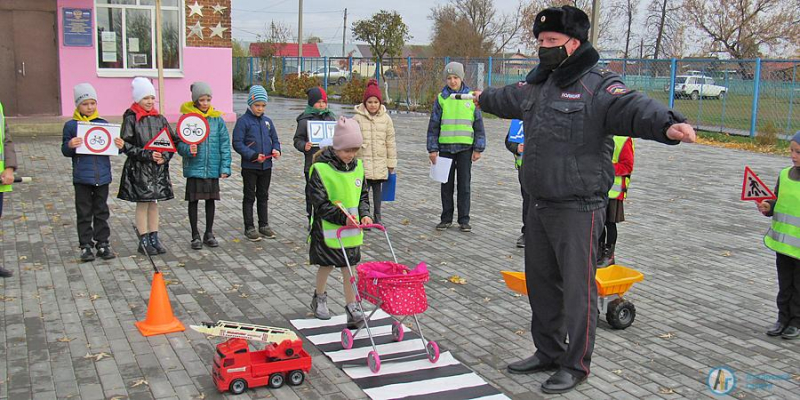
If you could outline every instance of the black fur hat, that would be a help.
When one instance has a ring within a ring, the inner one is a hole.
[[[561,7],[550,7],[538,13],[534,22],[533,33],[537,39],[539,34],[545,31],[561,33],[577,39],[583,42],[588,42],[588,32],[590,28],[590,22],[586,13],[575,7],[566,5]]]

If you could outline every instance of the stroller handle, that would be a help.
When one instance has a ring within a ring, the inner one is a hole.
[[[370,229],[374,228],[385,232],[386,230],[384,226],[380,224],[362,224],[355,226],[343,226],[338,228],[336,233],[337,239],[341,239],[341,233],[346,230],[359,229]]]

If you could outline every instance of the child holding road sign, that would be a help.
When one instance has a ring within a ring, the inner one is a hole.
[[[191,114],[203,116],[207,124],[202,126],[205,139],[197,138],[201,143],[191,144],[179,133],[183,140],[176,145],[183,161],[183,174],[186,179],[185,200],[189,202],[188,210],[192,236],[191,248],[197,250],[202,249],[203,244],[210,247],[219,247],[213,233],[213,227],[215,211],[215,201],[220,199],[220,190],[219,179],[229,177],[231,173],[231,145],[229,133],[222,117],[223,113],[214,109],[211,104],[212,96],[211,86],[204,82],[195,82],[190,86],[192,101],[182,104],[180,111],[185,115]],[[200,199],[205,201],[206,224],[202,241],[198,229],[198,207]],[[178,131],[197,129],[197,127],[183,126],[183,122],[179,122]]]
[[[138,251],[143,254],[165,254],[167,250],[160,241],[158,234],[159,220],[158,201],[171,200],[174,196],[169,171],[169,162],[176,150],[174,145],[178,138],[166,119],[155,107],[155,88],[147,78],[137,77],[132,82],[133,104],[124,114],[120,136],[124,141],[123,151],[127,157],[123,169],[118,196],[120,199],[137,203],[136,212],[136,226],[140,234]]]
[[[73,182],[75,193],[76,224],[78,233],[79,245],[81,249],[80,260],[86,262],[96,260],[91,248],[96,247],[97,251],[96,256],[106,260],[116,258],[109,243],[110,231],[108,220],[110,214],[107,202],[112,175],[109,156],[76,153],[76,149],[83,144],[83,138],[78,137],[78,122],[107,123],[98,115],[96,90],[88,83],[82,83],[75,86],[73,90],[76,108],[72,119],[64,124],[61,149],[63,156],[72,158],[73,174]],[[114,138],[114,145],[120,150],[125,142],[120,138]]]
[[[246,239],[253,241],[260,241],[262,236],[274,239],[276,235],[269,225],[268,218],[268,208],[269,188],[272,174],[273,160],[279,159],[281,154],[281,148],[274,122],[264,114],[268,96],[266,91],[261,85],[254,85],[250,90],[248,100],[248,108],[244,115],[237,120],[233,133],[233,146],[235,151],[240,154],[242,159],[241,163],[244,195],[243,203],[243,216]],[[258,230],[256,230],[253,215],[253,205],[257,198]]]
[[[782,169],[774,192],[777,196],[777,200],[766,200],[758,203],[758,208],[761,213],[773,218],[771,227],[764,238],[765,245],[776,252],[776,260],[779,288],[776,301],[779,313],[778,320],[766,333],[770,336],[780,336],[784,339],[800,339],[800,130],[793,137],[790,144],[791,158],[794,166]]]

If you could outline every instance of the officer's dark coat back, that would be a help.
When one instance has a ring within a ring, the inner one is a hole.
[[[525,148],[523,162],[524,186],[536,206],[572,208],[588,211],[604,208],[608,200],[607,193],[613,183],[614,171],[612,161],[613,135],[636,137],[672,144],[679,143],[666,137],[666,131],[670,125],[685,121],[684,117],[659,102],[627,88],[617,74],[597,67],[598,53],[589,43],[583,43],[559,68],[551,72],[537,69],[531,70],[525,81],[498,89],[488,89],[480,95],[480,106],[482,110],[504,118],[523,119],[525,130]]]

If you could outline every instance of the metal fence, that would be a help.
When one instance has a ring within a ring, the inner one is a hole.
[[[760,132],[782,135],[791,135],[800,128],[800,60],[762,60],[670,59],[660,60],[638,59],[602,59],[598,64],[621,75],[627,86],[640,91],[671,106],[686,116],[692,124],[703,130],[753,136]],[[277,57],[271,58],[250,57],[233,59],[234,89],[243,90],[254,84],[261,84],[275,91],[275,81],[302,71],[317,78],[334,99],[354,77],[375,77],[383,82],[388,101],[410,109],[428,109],[444,84],[443,68],[449,61],[459,61],[465,65],[465,83],[474,88],[499,87],[523,80],[529,71],[537,65],[538,60],[517,58],[394,58],[378,63],[371,59],[322,57],[318,58]]]

